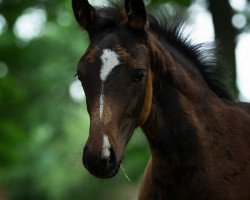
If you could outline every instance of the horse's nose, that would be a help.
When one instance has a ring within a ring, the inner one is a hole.
[[[99,178],[103,178],[110,177],[115,167],[116,169],[116,157],[114,149],[110,146],[107,150],[107,148],[102,148],[101,152],[97,154],[93,153],[90,148],[87,147],[89,146],[85,146],[82,160],[85,167],[90,173]]]

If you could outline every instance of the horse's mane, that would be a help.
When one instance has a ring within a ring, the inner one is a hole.
[[[161,8],[151,14],[150,13],[148,18],[150,26],[150,30],[164,37],[168,43],[177,48],[187,57],[193,62],[202,76],[205,81],[212,90],[221,98],[228,99],[232,100],[232,95],[228,88],[227,84],[227,76],[224,71],[222,66],[218,66],[217,57],[215,53],[218,53],[215,42],[204,43],[194,44],[192,41],[190,36],[185,33],[185,32],[188,27],[187,21],[189,17],[188,11],[182,10],[176,12],[173,16],[169,15],[165,8]]]
[[[195,64],[196,67],[207,84],[218,97],[225,99],[232,100],[233,98],[227,84],[227,77],[224,70],[222,66],[218,66],[216,53],[218,54],[215,43],[204,43],[194,44],[189,36],[185,32],[188,25],[187,21],[188,17],[188,13],[184,10],[177,12],[173,15],[169,15],[167,10],[163,7],[154,11],[148,13],[148,17],[149,27],[151,31],[159,35],[164,38],[171,45],[176,48],[180,51]],[[100,9],[102,13],[107,13],[108,16],[112,16],[113,21],[111,23],[117,24],[121,23],[120,14],[123,8],[120,1],[116,1],[110,0],[108,6]]]

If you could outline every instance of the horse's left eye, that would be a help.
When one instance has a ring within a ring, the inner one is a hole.
[[[133,76],[133,81],[136,82],[141,82],[145,74],[145,70],[141,69],[140,69],[136,71]]]

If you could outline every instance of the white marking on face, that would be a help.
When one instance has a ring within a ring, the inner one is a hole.
[[[103,114],[104,108],[104,94],[103,89],[104,91],[103,85],[104,87],[104,82],[105,82],[107,78],[114,68],[120,64],[119,57],[119,55],[115,52],[109,49],[104,49],[102,54],[101,56],[102,64],[100,72],[100,77],[102,81],[101,95],[99,99],[99,107],[100,121],[102,121]]]
[[[99,99],[99,115],[101,121],[102,119],[104,106],[104,102],[103,91],[103,84],[101,90],[101,95]]]
[[[109,49],[104,49],[102,54],[101,56],[102,64],[100,72],[100,77],[102,82],[100,98],[99,99],[99,112],[100,120],[101,124],[102,124],[104,108],[104,83],[109,75],[115,67],[119,65],[120,64],[119,57],[117,53]],[[102,156],[104,158],[108,158],[110,155],[110,150],[111,146],[109,142],[108,136],[104,134],[103,137]]]
[[[109,141],[108,136],[107,137],[104,133],[103,137],[103,141],[102,152],[102,157],[104,158],[108,158],[110,155],[110,150],[111,146]]]
[[[103,82],[105,81],[111,72],[116,66],[120,64],[119,57],[117,53],[109,49],[105,49],[104,48],[103,53],[101,57],[102,63],[100,74],[100,77]]]

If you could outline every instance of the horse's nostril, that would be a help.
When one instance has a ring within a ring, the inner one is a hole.
[[[106,166],[105,164],[105,169],[108,170],[112,169],[116,164],[116,157],[115,152],[113,148],[110,148],[109,150],[110,152],[108,157],[106,158],[104,159],[106,159],[105,162]]]
[[[115,152],[113,148],[110,148],[110,151],[109,162],[115,164],[116,162],[116,156]]]
[[[89,163],[88,159],[89,161],[88,156],[89,158],[88,152],[88,148],[86,145],[83,150],[82,160],[82,164],[86,167],[85,168],[89,170],[90,166],[89,168]]]
[[[110,170],[114,167],[116,163],[116,159],[115,152],[112,147],[108,149],[106,149],[106,148],[102,150],[99,161],[100,170],[103,171]]]

